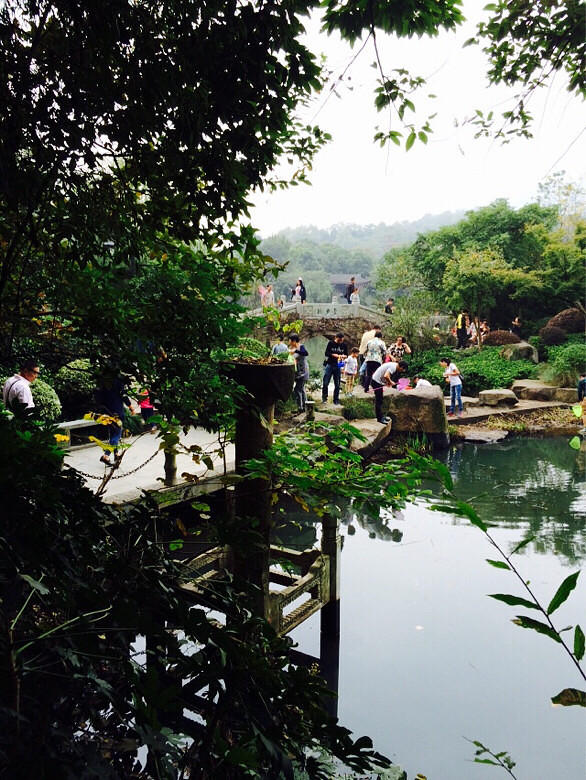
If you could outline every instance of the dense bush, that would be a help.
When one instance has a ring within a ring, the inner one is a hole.
[[[528,342],[537,350],[539,362],[543,362],[547,360],[547,350],[546,346],[543,342],[539,336],[530,336]]]
[[[508,361],[500,356],[500,349],[496,347],[486,347],[479,351],[469,353],[465,356],[456,354],[452,351],[444,349],[434,349],[417,355],[410,361],[409,372],[410,377],[418,374],[424,377],[434,384],[439,384],[442,388],[448,388],[443,378],[443,369],[439,364],[439,359],[444,355],[454,361],[463,375],[463,391],[465,395],[473,396],[484,390],[510,386],[516,378],[536,378],[536,367],[530,360]]]
[[[562,329],[566,333],[579,333],[584,332],[586,324],[584,312],[577,308],[569,308],[560,312],[548,321],[547,327],[554,327]]]
[[[79,359],[71,362],[59,369],[55,375],[53,383],[63,406],[64,419],[78,419],[94,408],[94,392],[97,385],[96,377],[89,360],[85,359]]]
[[[342,413],[345,419],[350,420],[371,418],[374,414],[373,402],[369,400],[352,397],[350,398],[344,398],[342,401],[343,406]]]
[[[54,389],[48,384],[42,380],[38,379],[31,384],[31,390],[36,409],[36,413],[39,417],[48,422],[52,422],[58,420],[61,414],[62,407],[58,396]]]
[[[485,346],[502,346],[514,343],[518,343],[522,340],[517,335],[509,331],[503,330],[493,330],[485,338],[483,344]]]
[[[563,344],[567,339],[566,333],[561,328],[548,325],[540,329],[539,336],[542,342],[547,346],[555,346]]]
[[[551,361],[543,375],[543,379],[554,384],[561,386],[571,386],[576,385],[580,374],[586,369],[586,343],[574,343],[563,347],[558,348],[550,354]]]

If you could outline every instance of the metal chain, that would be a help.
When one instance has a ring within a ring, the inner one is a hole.
[[[148,464],[158,454],[160,450],[157,449],[146,461],[133,469],[129,471],[119,474],[111,476],[110,479],[114,480],[128,476],[138,471]],[[92,479],[98,480],[102,480],[105,478],[102,476],[98,476],[87,473],[77,469],[75,469],[79,474],[87,478]]]

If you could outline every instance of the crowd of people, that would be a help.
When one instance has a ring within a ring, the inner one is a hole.
[[[385,387],[407,390],[432,386],[428,380],[420,376],[414,376],[411,380],[406,377],[409,367],[404,358],[413,352],[403,336],[399,336],[387,346],[382,337],[380,326],[376,325],[370,330],[365,332],[358,347],[349,347],[343,333],[339,332],[326,344],[323,362],[323,375],[321,383],[322,404],[328,402],[330,385],[333,381],[333,405],[341,406],[340,395],[344,381],[346,397],[352,397],[358,382],[365,393],[373,393],[376,420],[383,424],[390,422],[383,412],[383,392]],[[295,377],[294,394],[299,412],[305,411],[307,396],[305,386],[309,378],[308,352],[298,335],[289,336],[289,345],[285,344],[284,337],[280,336],[271,351],[272,356],[280,356],[295,364]],[[457,366],[448,358],[441,358],[444,379],[450,388],[451,405],[449,416],[463,415],[462,394],[462,379]]]

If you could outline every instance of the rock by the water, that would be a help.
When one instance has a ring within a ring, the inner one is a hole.
[[[554,400],[566,403],[573,404],[577,404],[577,389],[573,387],[559,387],[555,389]]]
[[[557,388],[546,384],[538,380],[525,379],[515,380],[512,386],[513,393],[521,400],[550,401],[554,399]]]
[[[529,360],[536,364],[538,363],[538,353],[537,349],[527,342],[521,341],[522,342],[505,345],[501,351],[501,356],[511,361],[524,359]]]
[[[390,415],[393,421],[393,431],[432,434],[447,434],[448,427],[444,396],[440,387],[435,385],[411,390],[399,391],[393,389],[385,392],[383,400],[383,410]]]
[[[515,393],[511,390],[501,388],[496,389],[486,390],[479,392],[479,399],[481,404],[489,406],[513,406],[518,403],[518,399]]]
[[[485,444],[495,443],[501,441],[507,437],[509,432],[505,430],[497,430],[478,428],[470,426],[463,426],[461,431],[464,435],[464,441],[472,443],[487,443]]]

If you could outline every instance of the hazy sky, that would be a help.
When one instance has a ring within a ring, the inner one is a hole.
[[[490,139],[474,139],[474,128],[463,121],[477,109],[500,112],[511,106],[514,91],[503,88],[486,88],[485,59],[479,47],[461,47],[474,32],[473,22],[481,16],[485,0],[464,0],[464,13],[470,22],[456,33],[442,33],[437,38],[402,40],[380,36],[377,43],[386,74],[401,66],[427,79],[427,85],[412,99],[416,106],[415,123],[421,125],[428,114],[438,112],[427,147],[417,142],[409,152],[392,144],[383,148],[372,142],[376,126],[388,130],[389,115],[375,111],[373,94],[377,72],[371,66],[376,56],[370,42],[345,75],[351,79],[338,88],[340,99],[327,90],[314,101],[302,120],[319,124],[333,135],[333,141],[315,158],[310,187],[303,185],[273,194],[259,193],[253,197],[252,223],[265,237],[283,228],[307,224],[324,227],[341,222],[363,224],[415,220],[425,214],[483,206],[504,196],[515,208],[536,199],[538,183],[556,170],[565,170],[568,178],[583,184],[586,173],[586,110],[583,101],[565,91],[562,75],[527,106],[535,118],[533,140],[516,139],[506,146]],[[308,25],[310,49],[327,54],[328,67],[339,76],[361,47],[358,43],[353,49],[333,38],[317,34],[318,25]],[[402,130],[396,114],[392,120],[392,129]],[[428,92],[438,96],[428,101]]]

